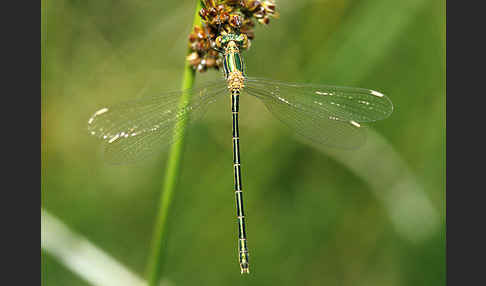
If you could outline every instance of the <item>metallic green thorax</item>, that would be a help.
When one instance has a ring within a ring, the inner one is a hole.
[[[226,78],[228,78],[229,74],[233,72],[238,71],[245,75],[244,67],[244,63],[242,58],[238,47],[235,42],[231,42],[226,46],[225,51],[223,57],[223,66],[225,77]]]
[[[240,48],[245,48],[248,44],[248,40],[245,34],[240,34],[238,35],[234,34],[226,34],[219,37],[216,41],[217,46],[223,49],[223,68],[226,80],[233,72],[239,73],[244,76],[244,65],[243,60],[240,53]]]

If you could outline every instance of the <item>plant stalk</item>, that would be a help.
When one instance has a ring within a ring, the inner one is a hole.
[[[158,214],[153,235],[151,251],[148,263],[147,274],[147,281],[149,286],[158,286],[164,267],[163,259],[166,252],[167,236],[167,221],[175,190],[180,171],[180,165],[182,158],[184,143],[185,131],[187,123],[187,118],[177,123],[174,130],[181,132],[180,139],[173,143],[169,152],[168,162],[162,188],[162,192],[160,197]],[[195,71],[186,60],[182,84],[182,90],[188,90],[192,88],[195,80]],[[196,26],[201,26],[201,20],[198,13],[201,8],[201,2],[197,0],[197,4],[194,17],[192,29]],[[186,107],[190,101],[191,96],[191,92],[184,92],[180,99],[179,106],[182,109]]]

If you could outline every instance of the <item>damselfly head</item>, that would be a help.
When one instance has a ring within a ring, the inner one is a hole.
[[[246,49],[249,47],[249,43],[247,35],[242,33],[238,34],[233,33],[229,33],[227,34],[223,34],[217,37],[215,41],[217,47],[220,48],[224,48],[231,42],[233,42],[239,47]]]

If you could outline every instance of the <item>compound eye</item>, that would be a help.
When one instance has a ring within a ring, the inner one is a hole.
[[[248,38],[246,34],[240,34],[239,38],[240,44],[244,49],[248,48],[249,46]]]
[[[222,46],[222,38],[223,37],[219,36],[215,39],[216,46],[219,48],[223,47]]]

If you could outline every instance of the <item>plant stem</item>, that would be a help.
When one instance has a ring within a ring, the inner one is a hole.
[[[166,249],[167,235],[167,220],[171,204],[172,204],[173,196],[180,170],[180,165],[182,158],[182,154],[184,143],[184,134],[187,123],[187,118],[177,123],[175,129],[182,133],[179,140],[175,142],[170,149],[166,172],[162,188],[162,193],[160,198],[158,215],[154,229],[151,252],[148,263],[147,274],[147,281],[149,286],[154,286],[158,285],[160,280],[163,269],[163,258]],[[182,84],[182,90],[187,90],[193,87],[195,76],[195,72],[187,61],[185,63],[184,74]],[[198,13],[201,8],[201,2],[197,0],[193,24],[193,28],[201,25],[201,20]],[[179,108],[185,108],[190,101],[191,93],[186,91],[181,97],[179,104]]]

